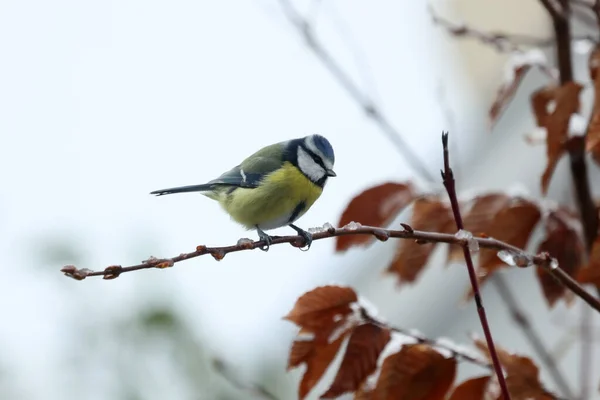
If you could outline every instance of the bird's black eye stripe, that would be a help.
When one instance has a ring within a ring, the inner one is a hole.
[[[322,160],[322,159],[309,149],[307,147],[303,146],[302,146],[305,151],[310,155],[313,160],[325,170],[327,169],[324,164]]]

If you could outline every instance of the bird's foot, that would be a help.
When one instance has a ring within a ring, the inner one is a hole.
[[[300,228],[293,224],[289,224],[289,226],[297,232],[299,236],[301,236],[304,240],[304,245],[305,249],[299,248],[303,251],[307,251],[310,249],[313,239],[313,237],[311,233]]]
[[[270,246],[272,243],[273,237],[264,232],[264,231],[257,226],[256,228],[258,233],[259,239],[265,242],[265,245],[264,245],[258,248],[261,250],[265,252],[269,250]]]

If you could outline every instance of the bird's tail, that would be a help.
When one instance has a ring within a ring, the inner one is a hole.
[[[198,185],[192,185],[172,188],[157,190],[150,193],[151,194],[158,196],[177,193],[196,192],[209,192],[213,190],[215,186],[212,184],[200,184]]]

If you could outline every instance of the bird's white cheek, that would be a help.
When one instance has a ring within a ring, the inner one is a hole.
[[[311,156],[304,151],[301,147],[298,147],[297,160],[298,158],[298,165],[301,171],[305,173],[311,180],[315,181],[319,180],[325,176],[326,172],[322,167],[313,160]]]

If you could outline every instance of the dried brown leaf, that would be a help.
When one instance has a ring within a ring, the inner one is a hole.
[[[487,234],[491,237],[503,241],[520,248],[524,248],[529,240],[530,234],[540,219],[541,213],[537,205],[530,201],[523,199],[514,199],[496,214],[491,225],[489,226]],[[480,278],[484,278],[488,276],[497,269],[505,265],[497,256],[497,250],[481,249],[479,261]]]
[[[490,193],[478,196],[473,199],[471,207],[464,215],[463,222],[465,229],[470,232],[475,236],[487,235],[494,220],[497,214],[508,205],[511,200],[509,196],[503,193]],[[451,246],[448,256],[448,262],[455,261],[464,261],[462,248],[456,246]]]
[[[523,79],[532,66],[531,64],[522,64],[515,67],[511,79],[503,83],[498,90],[496,97],[489,111],[489,116],[490,126],[493,127],[499,118],[506,109],[510,103]]]
[[[586,151],[591,153],[596,163],[600,164],[600,73],[598,73],[600,69],[600,45],[597,45],[590,55],[588,62],[590,76],[594,84],[594,99],[593,112],[587,129],[586,140]]]
[[[325,372],[336,356],[346,336],[342,334],[339,338],[331,343],[326,342],[314,343],[314,347],[310,353],[310,356],[304,360],[307,366],[299,386],[299,398],[304,399],[312,389],[320,380]]]
[[[380,227],[384,227],[392,221],[404,207],[406,207],[414,198],[414,191],[411,182],[401,183],[389,182],[367,189],[352,199],[341,216],[338,226],[343,226],[353,221],[366,225]],[[374,239],[368,235],[348,235],[336,237],[336,251],[338,252],[346,250],[351,247],[361,245],[366,245]]]
[[[565,150],[564,145],[568,137],[569,122],[572,115],[579,111],[579,93],[583,87],[580,84],[570,81],[558,87],[552,86],[541,89],[533,94],[531,98],[532,106],[538,126],[546,128],[547,132],[546,142],[547,146],[547,165],[541,179],[541,183],[542,193],[546,195],[550,179],[559,160]],[[552,110],[548,109],[553,106]]]
[[[400,282],[413,282],[422,270],[435,247],[435,243],[429,243],[421,244],[414,241],[403,240],[398,242],[398,247],[393,260],[387,271],[398,275]],[[429,197],[422,197],[415,200],[412,217],[410,225],[413,229],[419,230],[448,233],[452,232],[453,222],[453,217],[450,209],[447,204],[441,201],[438,197],[431,196]]]
[[[585,247],[577,228],[580,224],[578,216],[571,213],[563,208],[549,213],[545,228],[546,234],[545,238],[538,248],[537,252],[548,252],[552,257],[556,258],[561,268],[572,277],[576,275],[581,266],[585,252]],[[551,308],[566,292],[565,287],[554,279],[544,268],[536,267],[538,279],[548,304]]]
[[[347,347],[341,365],[333,382],[328,390],[320,398],[333,398],[347,392],[353,392],[360,388],[365,379],[376,369],[378,357],[390,339],[390,333],[389,329],[368,323],[359,326],[354,329],[349,339]]]
[[[387,357],[382,364],[380,375],[373,393],[372,400],[393,400],[397,399],[410,400],[443,400],[454,380],[456,372],[456,360],[452,358],[445,358],[429,346],[424,344],[415,344],[413,345],[404,345],[400,351]]]
[[[495,345],[500,363],[506,372],[506,381],[511,398],[515,400],[538,399],[540,400],[545,399],[551,400],[553,398],[543,387],[539,379],[539,369],[530,358],[511,353]],[[491,357],[486,342],[480,339],[474,339],[475,344],[486,356],[491,362]]]
[[[467,380],[463,382],[455,388],[448,400],[483,400],[490,380],[492,376],[482,376],[480,377],[474,378]]]
[[[358,301],[357,296],[353,289],[348,287],[334,286],[322,286],[314,289],[302,295],[296,302],[295,306],[284,318],[309,331],[326,335],[342,323],[344,317],[352,313],[351,304]]]
[[[589,261],[588,265],[578,271],[576,280],[580,283],[585,284],[594,284],[600,291],[600,236],[595,239],[593,244],[591,252],[589,257]]]

